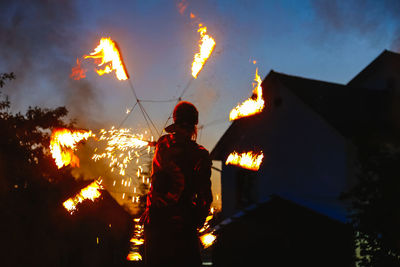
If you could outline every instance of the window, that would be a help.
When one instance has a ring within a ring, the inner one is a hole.
[[[243,169],[238,169],[236,173],[236,207],[237,209],[241,209],[257,202],[257,194],[256,185],[257,187],[256,178],[256,174],[255,172]]]

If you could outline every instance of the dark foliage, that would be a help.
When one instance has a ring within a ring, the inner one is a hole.
[[[0,87],[3,87],[5,85],[5,81],[7,80],[11,80],[15,79],[15,76],[13,72],[9,73],[4,73],[0,74]]]
[[[356,233],[356,245],[360,248],[357,252],[357,261],[360,266],[400,266],[400,200],[400,147],[393,144],[382,144],[378,145],[365,145],[359,150],[358,173],[358,184],[350,191],[343,195],[343,198],[351,201],[352,205],[351,214],[351,220]]]
[[[77,193],[87,182],[77,181],[73,178],[68,167],[57,169],[48,149],[52,129],[62,127],[74,127],[73,123],[64,122],[68,111],[63,107],[52,109],[29,107],[25,114],[20,113],[14,114],[9,111],[11,103],[6,96],[0,96],[0,220],[0,227],[2,240],[0,250],[0,266],[120,266],[126,264],[125,257],[129,248],[129,238],[132,227],[131,218],[116,203],[108,193],[104,192],[104,197],[96,203],[82,203],[82,207],[74,215],[70,215],[62,205],[63,201]],[[0,74],[0,86],[4,86],[6,80],[12,80],[15,76],[11,74]]]

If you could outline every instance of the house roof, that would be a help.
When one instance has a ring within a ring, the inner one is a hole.
[[[385,91],[371,90],[339,84],[304,78],[283,74],[278,74],[281,82],[306,104],[309,106],[332,126],[341,134],[346,137],[351,137],[357,134],[360,130],[365,131],[366,126],[372,126],[371,123],[375,123],[380,128],[382,120],[386,114],[386,105],[387,101],[390,96],[390,92]]]
[[[380,68],[384,66],[398,71],[400,66],[400,54],[387,50],[385,50],[380,54],[369,64],[358,74],[347,84],[350,86],[356,86],[361,83],[373,74],[377,72],[379,68]]]
[[[262,258],[263,262],[277,259],[278,266],[293,266],[293,264],[282,264],[283,258],[279,256],[275,259],[274,253],[285,254],[290,251],[292,255],[297,254],[293,259],[297,265],[299,260],[307,262],[313,261],[317,262],[325,257],[337,260],[334,264],[327,266],[341,266],[351,262],[353,252],[352,243],[352,230],[351,226],[323,215],[305,207],[276,195],[272,195],[268,200],[238,213],[222,222],[213,228],[217,237],[217,241],[213,248],[215,262],[225,266],[244,266],[244,264],[233,265],[236,260],[252,261],[256,262]],[[240,253],[233,258],[228,256],[236,252]]]
[[[324,214],[318,212],[314,210],[278,195],[273,194],[268,197],[262,200],[256,204],[251,205],[218,223],[217,225],[213,227],[213,230],[218,231],[228,225],[233,224],[237,221],[244,220],[250,217],[255,216],[260,216],[259,218],[260,220],[267,219],[272,215],[265,211],[274,207],[279,207],[279,209],[274,209],[275,212],[283,210],[296,210],[300,214],[306,214],[311,222],[312,221],[320,220],[320,223],[325,224],[329,224],[333,227],[340,227],[344,226],[347,222],[336,219]],[[283,212],[289,216],[294,216],[293,213],[288,212]]]
[[[300,77],[271,71],[264,80],[262,84],[263,91],[263,95],[268,97],[268,93],[266,88],[270,88],[276,81],[288,89],[304,103],[323,118],[326,122],[332,126],[341,134],[346,137],[351,137],[357,134],[361,131],[365,131],[365,127],[381,127],[383,119],[386,113],[387,100],[390,96],[389,92],[352,87],[351,86]],[[264,121],[266,113],[273,107],[267,106],[262,113],[254,116],[242,118],[233,122],[215,146],[211,153],[212,159],[221,160],[226,156],[226,146],[230,150],[236,145],[240,145],[241,140],[246,141],[252,133],[248,129],[254,126],[257,132],[266,127]],[[255,135],[251,138],[257,138]]]

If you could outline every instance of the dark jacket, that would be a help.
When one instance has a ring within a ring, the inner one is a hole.
[[[146,261],[149,266],[154,266],[172,264],[178,266],[197,266],[200,262],[199,246],[197,234],[197,228],[201,228],[209,211],[212,200],[211,185],[211,161],[207,150],[192,140],[180,139],[173,134],[163,136],[158,140],[152,166],[151,186],[148,196],[146,214],[144,222],[145,226],[145,235]]]

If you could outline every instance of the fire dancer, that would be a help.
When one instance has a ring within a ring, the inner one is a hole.
[[[212,200],[211,185],[211,161],[207,150],[196,143],[198,116],[198,112],[195,106],[189,102],[183,101],[176,105],[173,112],[173,124],[165,128],[168,134],[163,136],[158,140],[152,166],[151,187],[147,200],[147,208],[142,218],[145,228],[145,259],[147,266],[183,266],[188,267],[201,265],[199,239],[196,230],[202,227],[209,211]]]

